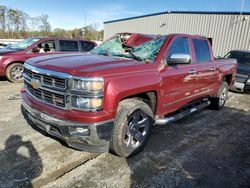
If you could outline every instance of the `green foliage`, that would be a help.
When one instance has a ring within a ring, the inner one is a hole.
[[[72,30],[67,30],[59,28],[52,30],[51,25],[49,22],[49,17],[46,13],[38,17],[31,17],[26,13],[17,9],[10,9],[5,6],[0,6],[0,38],[14,38],[16,39],[32,37],[38,37],[53,36],[57,37],[78,38],[82,38],[90,40],[103,40],[103,30],[98,32],[97,28],[97,24],[87,26],[80,28],[76,28]]]

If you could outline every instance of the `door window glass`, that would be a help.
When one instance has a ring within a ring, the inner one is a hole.
[[[188,40],[188,38],[184,37],[180,37],[182,38],[176,38],[170,47],[167,54],[167,58],[169,58],[174,54],[184,54],[191,55],[190,52]]]
[[[39,53],[51,53],[55,52],[55,41],[53,40],[48,40],[50,41],[45,41],[37,45],[37,46],[40,50]]]
[[[210,50],[207,40],[199,39],[193,39],[193,41],[196,57],[196,62],[199,63],[203,63],[210,62],[211,60]]]
[[[62,52],[78,52],[79,50],[78,46],[78,42],[77,41],[65,40],[60,40],[60,47]]]

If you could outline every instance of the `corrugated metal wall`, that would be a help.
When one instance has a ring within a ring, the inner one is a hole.
[[[215,56],[223,56],[227,52],[233,49],[250,49],[250,15],[224,14],[203,14],[194,13],[196,14],[184,13],[165,13],[161,14],[137,18],[111,22],[104,23],[104,40],[112,36],[116,33],[123,32],[133,32],[149,34],[161,34],[180,33],[197,34],[202,35],[213,38],[213,48]]]

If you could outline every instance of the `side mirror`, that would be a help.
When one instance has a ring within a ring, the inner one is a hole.
[[[36,46],[36,48],[35,46],[32,50],[33,53],[38,53],[40,50],[40,48]]]
[[[168,65],[177,64],[190,64],[191,60],[191,56],[188,54],[173,54],[170,56],[171,57],[167,59],[167,63]]]

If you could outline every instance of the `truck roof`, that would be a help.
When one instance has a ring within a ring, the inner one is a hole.
[[[31,37],[29,38],[44,40],[79,40],[93,42],[94,44],[94,41],[84,39],[80,38],[73,38],[59,37]]]

